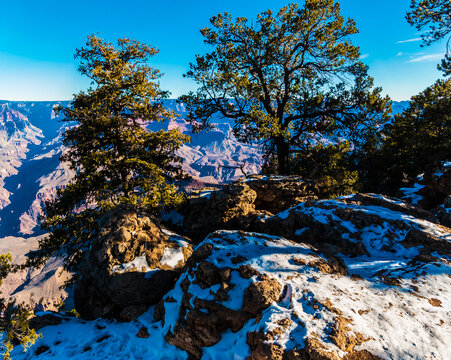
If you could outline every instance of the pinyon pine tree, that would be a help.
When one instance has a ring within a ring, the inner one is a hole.
[[[229,13],[219,14],[211,19],[212,27],[201,30],[205,43],[215,48],[212,52],[197,57],[186,76],[199,84],[198,90],[181,97],[189,112],[188,120],[194,124],[196,129],[209,128],[211,116],[216,113],[233,120],[235,134],[241,141],[262,143],[269,164],[273,163],[278,173],[284,174],[293,172],[292,159],[298,156],[309,156],[312,148],[324,140],[339,143],[345,139],[351,142],[353,150],[369,149],[376,138],[381,125],[387,120],[390,109],[390,99],[380,97],[381,88],[373,88],[373,80],[367,75],[367,68],[360,60],[359,48],[352,44],[350,37],[358,32],[352,19],[345,20],[341,14],[339,4],[333,0],[306,0],[304,8],[292,3],[274,14],[269,10],[258,15],[256,23],[249,23],[246,18],[238,17],[234,21]]]
[[[410,25],[414,26],[420,31],[428,30],[422,33],[423,46],[428,46],[448,36],[451,32],[451,0],[411,0],[411,11],[407,13],[406,18]],[[445,76],[451,75],[451,52],[450,43],[451,37],[448,37],[445,57],[438,66],[439,70],[443,71]]]
[[[394,123],[385,129],[386,136],[380,158],[382,172],[385,176],[378,179],[388,190],[394,191],[402,185],[404,180],[412,180],[427,168],[443,161],[449,161],[451,157],[451,79],[440,80],[417,95],[412,97],[410,105],[403,113],[396,115]]]
[[[30,258],[30,265],[38,265],[57,252],[66,257],[66,265],[71,269],[89,242],[96,235],[98,218],[109,209],[122,205],[127,205],[155,213],[179,203],[183,199],[172,181],[181,175],[181,158],[176,155],[176,151],[187,138],[178,130],[151,132],[145,128],[147,121],[163,121],[172,115],[163,107],[162,100],[169,95],[160,89],[157,80],[161,75],[157,70],[147,65],[149,58],[157,53],[156,49],[134,40],[119,39],[116,46],[95,36],[90,36],[85,47],[77,50],[75,57],[81,60],[79,71],[90,79],[92,86],[76,95],[70,107],[58,109],[69,126],[64,135],[63,143],[67,148],[60,160],[68,162],[76,176],[67,187],[59,190],[55,199],[45,203],[42,228],[51,233],[41,241],[39,248]]]

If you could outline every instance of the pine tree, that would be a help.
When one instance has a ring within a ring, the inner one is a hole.
[[[245,17],[233,19],[228,13],[220,14],[211,19],[212,27],[201,30],[205,43],[215,48],[212,52],[197,57],[186,76],[199,84],[198,90],[181,97],[189,112],[188,120],[194,124],[196,130],[211,127],[209,120],[214,113],[235,121],[234,134],[242,141],[262,144],[268,164],[274,164],[278,173],[286,174],[294,171],[291,160],[298,155],[308,156],[313,146],[326,137],[331,142],[338,142],[345,137],[350,141],[354,150],[367,146],[368,139],[372,140],[388,117],[390,110],[390,99],[380,97],[381,88],[373,88],[373,80],[367,75],[367,67],[360,62],[359,48],[353,45],[349,37],[358,32],[352,19],[345,20],[341,14],[339,4],[332,0],[307,0],[303,9],[296,4],[290,4],[274,14],[269,10],[258,15],[256,22],[250,24]]]
[[[427,167],[450,159],[451,153],[451,79],[439,80],[418,95],[414,96],[408,108],[402,113],[397,115],[393,124],[387,127],[380,163],[385,167],[385,178],[381,177],[380,181],[385,184],[387,189],[394,191],[402,185],[403,179],[413,179]]]
[[[428,46],[446,37],[451,31],[451,0],[411,0],[411,11],[407,13],[406,18],[410,25],[414,26],[420,31],[428,27],[428,31],[422,34],[423,46]],[[445,57],[438,66],[439,70],[443,71],[445,76],[451,75],[451,54],[450,43],[451,37],[448,37]]]
[[[40,241],[39,250],[30,256],[30,265],[37,265],[56,253],[63,255],[69,268],[76,263],[91,239],[96,236],[98,218],[110,209],[124,204],[155,213],[179,203],[183,198],[172,181],[181,175],[181,158],[176,155],[176,151],[187,138],[178,130],[151,132],[145,129],[147,121],[163,121],[172,115],[163,107],[162,100],[169,95],[160,89],[157,81],[160,76],[159,71],[147,65],[149,58],[157,53],[156,49],[134,40],[119,39],[116,46],[95,36],[89,36],[86,46],[76,51],[76,58],[81,60],[79,71],[91,80],[92,87],[74,96],[71,106],[59,109],[68,127],[64,134],[63,144],[68,148],[60,160],[68,162],[76,177],[66,188],[59,190],[56,198],[45,203],[42,228],[51,234]]]

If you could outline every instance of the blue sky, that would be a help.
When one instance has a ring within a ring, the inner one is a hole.
[[[77,63],[72,56],[76,48],[83,46],[89,34],[95,33],[111,42],[120,37],[128,37],[149,43],[161,50],[151,63],[165,74],[161,81],[161,87],[171,91],[173,98],[196,87],[191,81],[182,77],[195,55],[208,51],[198,30],[209,25],[209,18],[217,13],[227,11],[234,16],[244,16],[252,20],[260,12],[268,9],[277,10],[291,1],[279,0],[231,0],[227,1],[197,0],[173,0],[169,2],[149,0],[23,0],[2,2],[2,14],[0,25],[0,100],[53,100],[70,99],[74,93],[88,87],[88,82],[77,73]],[[404,17],[411,0],[341,0],[342,15],[355,19],[360,33],[354,37],[354,43],[360,46],[365,63],[370,66],[370,73],[375,79],[375,83],[395,100],[405,100],[423,90],[442,75],[435,69],[446,48],[444,42],[425,48],[420,47],[419,35],[416,30],[408,25]]]

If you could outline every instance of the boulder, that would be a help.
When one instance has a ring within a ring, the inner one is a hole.
[[[399,200],[375,194],[357,194],[337,198],[332,200],[308,201],[260,222],[258,226],[259,231],[266,233],[285,237],[300,243],[308,243],[320,249],[326,254],[343,254],[347,256],[356,256],[369,255],[376,251],[394,251],[402,242],[406,247],[422,245],[421,252],[436,251],[442,254],[450,254],[450,249],[448,241],[444,234],[448,234],[450,229],[439,226],[431,213],[411,206]]]
[[[224,186],[220,189],[214,188],[206,188],[194,192],[189,196],[185,207],[177,217],[183,219],[183,231],[191,238],[199,242],[203,240],[209,233],[222,229],[236,229],[246,231],[253,229],[256,222],[263,218],[271,216],[275,213],[285,210],[304,201],[317,199],[320,191],[312,181],[304,181],[298,176],[252,176]],[[167,216],[168,221],[175,225],[175,220]]]
[[[321,192],[318,186],[313,181],[304,180],[298,176],[252,176],[245,180],[246,185],[252,190],[256,192],[256,198],[254,202],[255,208],[259,210],[264,210],[274,214],[282,211],[308,200],[315,200],[320,196]]]
[[[158,225],[157,221],[147,214],[121,207],[107,213],[100,221],[100,231],[98,237],[85,255],[81,267],[81,273],[74,292],[76,309],[85,319],[94,319],[100,317],[116,318],[123,321],[132,321],[147,310],[148,306],[156,303],[172,288],[192,250],[191,246],[188,240],[164,230]]]
[[[254,203],[257,196],[256,192],[250,188],[247,184],[238,182],[226,185],[221,189],[205,189],[194,192],[188,197],[186,205],[182,211],[183,215],[183,229],[191,238],[200,241],[204,239],[206,235],[219,229],[247,229],[258,217],[260,213],[256,211]]]
[[[353,215],[346,220],[331,219],[346,228],[349,236],[358,225],[364,234],[361,238],[351,238],[354,244],[363,243],[367,252],[352,257],[336,254],[327,256],[310,245],[295,242],[276,236],[238,231],[218,231],[210,235],[197,247],[173,290],[163,297],[154,314],[168,343],[185,350],[192,359],[234,358],[255,360],[268,359],[305,359],[326,360],[427,358],[433,351],[437,359],[448,353],[447,340],[451,329],[447,321],[450,305],[451,266],[445,255],[426,255],[423,251],[424,244],[404,242],[404,236],[414,229],[434,237],[434,241],[451,241],[450,231],[424,220],[415,221],[409,215],[380,207],[341,203],[343,208],[361,206],[361,212],[371,211],[375,223],[364,225],[353,224]],[[328,211],[340,207],[330,205],[316,208],[326,223]],[[387,230],[398,221],[400,234],[392,234]],[[392,248],[384,246],[386,240],[391,242]]]

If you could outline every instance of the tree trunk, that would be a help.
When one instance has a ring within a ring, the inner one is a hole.
[[[275,143],[277,151],[277,153],[278,173],[281,175],[289,175],[290,173],[289,158],[289,145],[285,140],[284,136],[280,136],[276,138]]]

